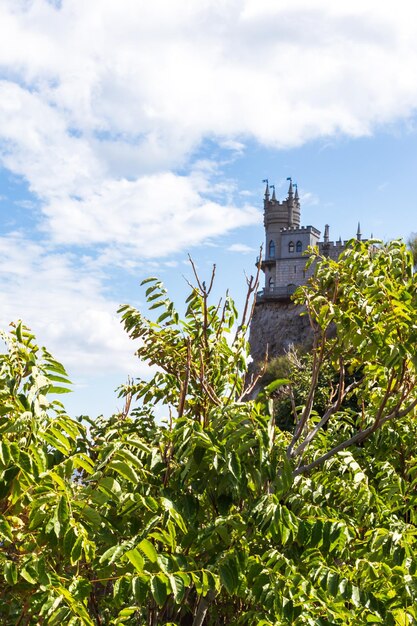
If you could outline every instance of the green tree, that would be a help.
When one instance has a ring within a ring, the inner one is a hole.
[[[0,565],[4,574],[0,587],[0,622],[6,625],[64,624],[76,625],[127,624],[186,626],[249,624],[259,626],[384,624],[391,626],[417,623],[416,499],[417,457],[415,442],[417,297],[411,257],[403,244],[394,241],[378,249],[363,242],[353,242],[338,263],[312,255],[316,273],[311,283],[299,291],[297,298],[305,303],[315,336],[309,379],[299,386],[293,410],[294,428],[285,432],[276,425],[270,397],[280,388],[296,390],[295,369],[269,385],[257,401],[245,401],[244,381],[248,351],[245,335],[251,299],[240,321],[229,297],[219,304],[210,302],[212,279],[208,287],[197,276],[183,321],[157,279],[144,281],[149,307],[161,313],[155,322],[128,305],[121,307],[123,324],[132,338],[139,340],[138,356],[157,369],[149,381],[131,381],[121,389],[126,408],[108,419],[74,421],[50,395],[69,388],[65,371],[20,324],[4,336],[8,350],[0,356]],[[316,401],[322,373],[333,381],[328,394]],[[153,415],[156,404],[165,406],[167,421],[158,424]]]
[[[411,253],[413,258],[414,268],[416,268],[417,266],[417,233],[411,233],[407,241],[407,245]]]

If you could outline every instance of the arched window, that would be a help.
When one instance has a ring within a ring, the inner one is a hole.
[[[289,253],[294,253],[294,242],[292,241],[290,241],[288,245],[288,249]]]
[[[268,281],[268,289],[271,291],[273,291],[275,285],[274,278],[271,276]]]
[[[275,257],[275,243],[272,239],[269,243],[269,248],[268,253],[269,251],[269,257],[270,259],[274,259]]]
[[[302,243],[301,241],[297,241],[296,246],[296,252],[299,253],[302,251]]]

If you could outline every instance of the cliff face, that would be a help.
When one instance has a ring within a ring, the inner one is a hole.
[[[279,302],[269,303],[259,303],[255,308],[250,328],[250,335],[249,340],[253,365],[256,370],[256,364],[264,361],[267,348],[268,348],[268,360],[285,353],[291,344],[298,345],[312,340],[312,336],[307,315],[299,316],[304,307],[288,302]]]

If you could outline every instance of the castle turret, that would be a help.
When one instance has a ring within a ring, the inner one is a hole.
[[[356,236],[357,240],[360,241],[362,237],[360,226],[360,222],[358,222],[358,226]]]
[[[300,203],[298,189],[289,177],[290,183],[287,198],[281,202],[276,198],[275,185],[270,185],[265,179],[267,186],[265,192],[264,202],[265,248],[265,254],[261,269],[265,272],[265,283],[264,298],[281,299],[288,299],[296,287],[304,282],[306,277],[305,268],[306,259],[304,253],[308,247],[316,245],[319,239],[320,232],[312,226],[300,227]],[[270,189],[272,189],[272,197],[270,197]]]
[[[269,180],[263,179],[266,184],[264,199],[264,222],[266,238],[265,247],[265,262],[279,258],[281,254],[281,229],[293,227],[298,227],[300,222],[300,206],[299,202],[294,195],[292,184],[291,183],[287,199],[281,202],[276,197],[275,185],[269,185]],[[270,189],[272,189],[272,197],[270,194]]]
[[[329,256],[330,250],[329,224],[326,224],[325,227],[323,242],[321,246],[321,249],[324,256]]]

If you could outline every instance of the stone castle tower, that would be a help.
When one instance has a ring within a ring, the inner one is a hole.
[[[309,340],[310,331],[307,316],[300,316],[303,307],[294,305],[290,298],[299,285],[304,284],[314,270],[306,270],[307,257],[302,255],[309,246],[318,246],[320,252],[324,255],[337,259],[348,243],[340,239],[336,242],[329,240],[329,226],[325,225],[324,238],[320,241],[320,231],[312,225],[301,226],[301,209],[298,190],[289,177],[289,186],[287,198],[281,202],[276,199],[275,186],[269,186],[267,179],[264,199],[265,253],[260,265],[265,277],[264,287],[257,295],[253,318],[250,329],[250,337],[251,355],[255,364],[264,361],[267,352],[269,359],[284,353],[291,344],[298,345]],[[359,223],[356,238],[361,239]]]

